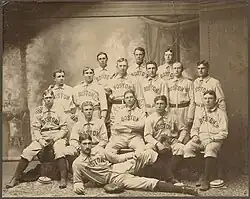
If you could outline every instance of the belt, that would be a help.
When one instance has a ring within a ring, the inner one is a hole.
[[[123,104],[123,100],[117,99],[113,99],[112,102],[112,104]]]
[[[196,103],[194,104],[198,107],[204,107],[206,105],[202,104],[198,104]]]
[[[169,107],[172,108],[181,108],[188,107],[190,104],[190,102],[185,102],[183,103],[175,105],[177,104],[169,104]]]
[[[48,128],[46,129],[42,129],[41,132],[48,131],[56,130],[60,130],[62,128]]]

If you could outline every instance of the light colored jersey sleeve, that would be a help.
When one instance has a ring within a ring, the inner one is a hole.
[[[136,79],[134,83],[134,88],[135,92],[140,108],[143,109],[145,108],[145,101],[143,92],[142,88],[140,84]]]
[[[107,110],[108,108],[107,107],[107,103],[106,94],[103,86],[100,85],[98,90],[100,103],[100,107],[101,111]]]
[[[153,127],[153,123],[151,118],[150,115],[147,119],[146,117],[145,126],[144,136],[146,143],[150,143],[151,144],[156,145],[158,141],[153,137],[153,131],[154,131]]]
[[[78,134],[79,127],[79,123],[75,123],[73,126],[70,136],[69,144],[72,146],[73,146],[77,149],[79,145],[79,132]]]
[[[77,158],[73,163],[72,167],[73,173],[73,184],[78,183],[84,183],[84,179],[86,179],[84,176],[84,175],[81,170],[81,168],[85,165],[81,165],[79,161],[78,160]]]
[[[58,133],[58,137],[62,138],[66,136],[69,132],[66,120],[67,116],[66,115],[62,110],[59,114],[60,120],[60,125],[59,123],[60,131]]]
[[[100,140],[98,144],[96,145],[101,147],[104,148],[105,148],[106,144],[107,146],[108,141],[107,130],[105,125],[103,121],[102,121],[100,126],[99,139]]]
[[[33,136],[36,141],[37,141],[42,138],[41,131],[42,126],[39,119],[39,114],[35,114],[35,117],[32,125],[33,129]]]
[[[228,134],[228,118],[225,112],[221,111],[220,113],[219,128],[219,133],[214,135],[213,138],[213,139],[217,140],[221,141],[219,140],[223,140],[227,138]]]
[[[189,86],[189,92],[190,104],[188,110],[188,119],[189,123],[191,120],[192,122],[194,118],[195,108],[196,104],[195,106],[194,95],[194,85],[192,81]]]
[[[190,132],[190,136],[191,138],[195,136],[199,136],[199,132],[201,124],[199,120],[201,118],[199,117],[195,117],[193,125]]]
[[[216,90],[215,90],[217,98],[218,105],[221,110],[226,111],[225,97],[224,95],[220,81],[217,81],[216,84]]]

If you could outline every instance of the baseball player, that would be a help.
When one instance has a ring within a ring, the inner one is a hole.
[[[19,182],[21,176],[31,160],[45,147],[50,143],[53,142],[53,146],[55,155],[55,159],[57,163],[61,175],[61,179],[60,183],[59,188],[66,188],[67,184],[67,169],[66,160],[63,151],[66,145],[66,140],[65,138],[68,132],[67,124],[66,121],[66,117],[61,109],[56,109],[54,102],[53,104],[54,99],[54,95],[53,91],[49,90],[45,90],[43,94],[44,105],[39,107],[36,111],[34,121],[32,125],[33,129],[34,139],[30,145],[24,149],[21,155],[21,159],[19,162],[14,175],[12,179],[5,187],[10,188],[16,186]]]
[[[145,56],[145,49],[141,47],[138,47],[134,49],[135,64],[134,64],[128,68],[128,74],[137,78],[137,79],[140,83],[140,80],[146,76],[146,65],[144,60]]]
[[[48,89],[51,89],[54,93],[55,97],[54,102],[58,107],[62,107],[63,108],[65,113],[67,116],[67,123],[69,131],[70,133],[74,124],[77,120],[78,119],[76,115],[75,116],[76,108],[76,107],[73,101],[73,89],[72,87],[67,85],[64,83],[65,77],[65,71],[60,69],[55,71],[54,70],[53,76],[55,83],[54,85],[50,85]],[[70,136],[69,134],[68,137]]]
[[[145,144],[143,138],[143,132],[145,123],[145,112],[138,107],[134,91],[129,90],[124,93],[124,97],[125,107],[122,108],[116,116],[114,122],[111,129],[112,131],[112,135],[106,147],[106,150],[108,154],[112,153],[116,155],[119,149],[126,148],[132,148],[139,153],[143,152],[145,148]],[[133,158],[133,153],[129,154],[125,154],[117,155],[117,161],[113,162],[114,163],[124,162],[129,156]]]
[[[205,172],[203,181],[201,184],[200,190],[205,191],[209,189],[209,185],[211,178],[212,173],[216,164],[216,160],[218,152],[219,152],[224,139],[226,139],[228,135],[228,119],[226,113],[217,106],[216,101],[216,91],[209,90],[204,93],[205,112],[199,112],[199,115],[196,116],[191,131],[191,139],[184,147],[184,158],[187,158],[190,162],[192,164],[196,155],[196,151],[200,150],[204,150],[205,166]]]
[[[159,76],[166,81],[167,81],[174,78],[173,65],[173,50],[169,48],[164,52],[164,64],[159,66],[158,71]],[[185,69],[182,73],[184,77],[189,79],[192,80],[192,77],[189,76]]]
[[[93,139],[92,144],[95,146],[92,148],[92,152],[95,153],[99,152],[99,153],[103,152],[105,147],[108,142],[108,139],[106,127],[103,121],[103,120],[96,118],[93,117],[94,106],[92,102],[90,101],[86,101],[82,103],[81,110],[84,116],[82,120],[78,121],[73,127],[69,142],[69,147],[68,145],[65,149],[65,154],[69,162],[69,167],[71,168],[73,162],[77,157],[79,154],[80,150],[79,139],[79,135],[88,133],[87,134],[91,135],[92,139]]]
[[[81,135],[80,138],[81,153],[78,158],[74,161],[73,166],[73,188],[75,193],[80,194],[84,194],[85,189],[84,184],[86,179],[94,182],[98,184],[103,185],[111,183],[122,183],[126,189],[138,189],[156,191],[167,192],[186,193],[184,194],[198,195],[198,193],[192,188],[184,186],[176,186],[170,183],[151,178],[148,178],[136,176],[133,175],[133,167],[139,162],[145,161],[145,157],[148,162],[152,161],[149,155],[142,155],[141,158],[132,161],[128,160],[128,161],[122,163],[114,164],[110,163],[105,156],[92,155],[91,151],[92,140],[91,136],[87,135]]]
[[[204,112],[205,108],[203,98],[204,100],[203,96],[206,91],[211,90],[215,91],[217,97],[217,101],[218,107],[222,110],[226,112],[225,98],[224,95],[221,85],[220,81],[210,76],[208,70],[209,72],[209,64],[207,61],[203,60],[197,63],[197,68],[199,77],[194,81],[194,99],[195,105],[192,109],[192,118],[199,114],[200,111]]]
[[[81,104],[85,101],[91,101],[94,105],[94,110],[93,117],[100,118],[103,120],[107,119],[106,118],[107,112],[107,104],[106,95],[103,87],[97,83],[93,81],[94,75],[94,71],[92,68],[86,67],[83,69],[83,73],[84,81],[80,84],[74,87],[74,92],[73,96],[74,102],[76,105],[78,109],[77,111],[79,115],[79,117],[82,117],[81,110],[80,112]]]
[[[141,82],[143,92],[145,101],[145,109],[146,115],[150,115],[151,113],[155,112],[154,103],[154,98],[159,95],[165,95],[168,99],[168,96],[167,83],[158,76],[157,73],[158,68],[156,63],[152,61],[150,61],[146,63],[146,67],[147,75]]]
[[[107,53],[103,52],[101,52],[97,54],[97,60],[99,64],[99,67],[94,70],[94,75],[95,73],[94,80],[104,87],[106,87],[109,81],[113,74],[107,67],[108,57]]]
[[[185,124],[191,129],[192,121],[193,123],[192,112],[192,107],[194,107],[194,99],[193,86],[192,81],[188,79],[183,77],[182,73],[183,71],[183,67],[182,63],[176,61],[173,65],[173,70],[174,78],[169,80],[167,86],[168,86],[168,90],[169,102],[170,111],[177,121],[180,121]]]
[[[170,180],[175,181],[173,173],[175,173],[176,169],[178,165],[182,159],[183,155],[184,140],[188,132],[186,127],[182,121],[178,121],[173,119],[172,113],[166,110],[167,102],[167,98],[163,95],[155,97],[154,101],[156,110],[157,111],[148,116],[145,122],[145,129],[144,134],[145,142],[147,143],[146,148],[150,148],[154,150],[159,153],[166,150],[166,147],[172,151],[173,159],[172,168],[173,174],[167,169],[167,178],[170,174]]]
[[[111,123],[113,123],[114,119],[120,110],[121,108],[125,106],[123,100],[124,95],[125,91],[129,90],[133,90],[135,93],[140,108],[144,109],[144,99],[141,87],[137,80],[134,77],[127,74],[128,67],[128,63],[127,59],[123,58],[121,58],[117,60],[117,74],[110,80],[108,85],[106,89],[107,92],[109,97],[108,98],[112,105],[110,119],[111,119]]]

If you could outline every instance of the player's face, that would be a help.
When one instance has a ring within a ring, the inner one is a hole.
[[[139,50],[137,50],[134,52],[135,60],[136,58],[136,63],[139,64],[143,63],[144,58],[145,56],[143,52]]]
[[[118,62],[117,65],[118,74],[120,74],[122,76],[126,74],[127,73],[128,65],[126,61],[121,61],[123,62]]]
[[[45,106],[50,107],[53,105],[54,97],[54,96],[48,93],[47,95],[44,95],[43,99],[44,97],[44,100]]]
[[[104,68],[105,67],[107,66],[107,61],[108,61],[107,57],[103,54],[102,54],[98,56],[98,60],[100,67]]]
[[[147,69],[147,73],[149,76],[150,77],[155,77],[156,76],[157,68],[154,64],[148,64],[146,68]]]
[[[214,107],[216,103],[215,97],[214,96],[210,94],[206,94],[205,96],[204,94],[204,101],[206,108],[210,109]]]
[[[64,84],[65,74],[62,72],[58,72],[60,73],[56,73],[55,76],[54,80],[56,85],[63,85]]]
[[[168,51],[164,53],[164,58],[166,63],[170,63],[171,62],[173,57],[173,53],[169,51]]]
[[[84,72],[83,77],[84,75],[84,79],[87,83],[91,83],[93,81],[94,73],[91,69],[88,69],[88,70]]]
[[[180,63],[176,63],[174,64],[173,65],[173,72],[175,77],[180,77],[182,73],[183,69],[182,65]]]
[[[93,115],[93,109],[94,111],[93,106],[89,105],[86,106],[84,106],[82,111],[86,119],[91,119]]]
[[[166,105],[164,101],[162,100],[157,100],[155,104],[156,111],[159,113],[161,113],[165,111]]]
[[[197,65],[198,76],[201,77],[206,77],[208,74],[208,69],[205,65],[201,64],[198,66]]]
[[[131,106],[132,108],[135,103],[135,99],[133,94],[131,93],[127,93],[124,98],[124,101],[127,106],[131,108]]]
[[[87,154],[85,155],[90,155],[91,153],[92,144],[91,140],[87,139],[83,140],[82,140],[80,145],[82,153]]]

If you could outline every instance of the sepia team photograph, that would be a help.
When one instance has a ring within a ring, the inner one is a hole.
[[[163,1],[135,0],[120,0],[46,1],[1,1],[2,85],[2,197],[124,197],[171,197],[249,197],[248,149],[248,0],[167,0]]]

